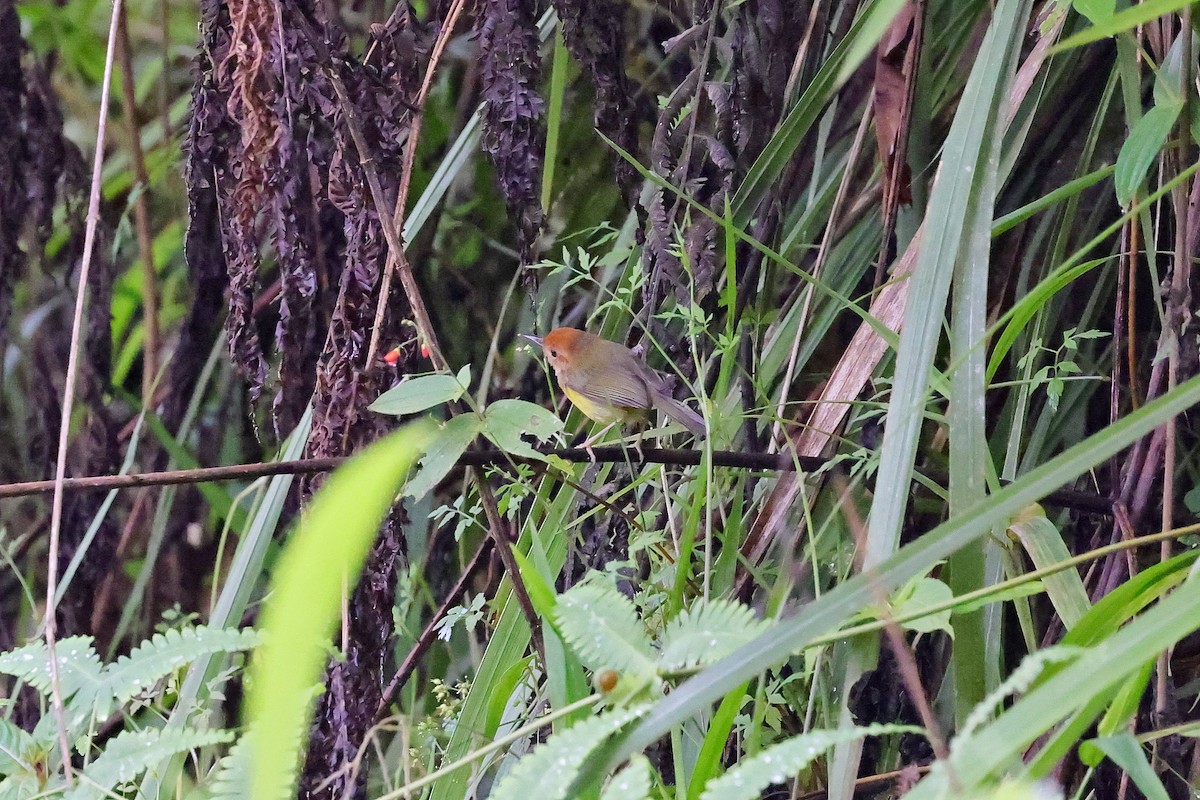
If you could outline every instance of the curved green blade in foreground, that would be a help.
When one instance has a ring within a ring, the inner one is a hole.
[[[253,751],[252,797],[273,800],[289,793],[311,712],[311,699],[326,659],[327,647],[338,621],[343,575],[355,582],[381,523],[411,468],[431,438],[432,425],[417,422],[368,447],[332,474],[318,494],[283,553],[262,616],[266,641],[251,665],[246,706]]]

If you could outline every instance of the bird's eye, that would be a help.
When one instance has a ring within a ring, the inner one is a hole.
[[[551,350],[549,355],[553,358],[557,358],[558,354],[556,350]]]

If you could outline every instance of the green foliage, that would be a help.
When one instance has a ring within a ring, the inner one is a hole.
[[[1094,25],[1060,42],[1055,48],[1060,51],[1076,47],[1116,35],[1134,28],[1164,15],[1172,13],[1193,4],[1194,0],[1147,0],[1112,14],[1101,14]],[[1092,3],[1090,8],[1095,9],[1097,5]]]
[[[692,608],[686,609],[668,623],[662,634],[661,653],[659,657],[660,669],[670,673],[714,663],[750,641],[767,628],[767,623],[756,618],[753,611],[744,605],[730,601],[717,600],[708,602],[699,601]]]
[[[527,800],[533,796],[541,800],[561,800],[569,796],[568,791],[584,759],[614,733],[645,712],[646,706],[612,711],[578,723],[552,737],[548,742],[520,761],[496,786],[490,796],[494,800]]]
[[[157,634],[111,664],[103,665],[88,636],[70,637],[57,642],[60,682],[66,713],[67,736],[88,745],[87,733],[116,712],[131,713],[127,708],[136,700],[156,694],[158,682],[197,660],[219,653],[234,653],[258,646],[262,638],[253,630],[222,629],[198,625]],[[0,797],[32,797],[51,783],[64,789],[67,799],[104,798],[171,755],[232,742],[234,733],[222,730],[180,727],[129,729],[120,732],[92,757],[78,782],[69,788],[59,771],[56,715],[46,714],[31,735],[0,719]],[[0,656],[0,672],[23,679],[49,699],[51,692],[48,652],[44,642],[35,642]]]
[[[126,656],[122,656],[105,670],[104,680],[119,705],[128,702],[135,695],[145,691],[161,678],[204,656],[252,649],[261,643],[262,637],[253,629],[218,629],[201,626],[178,629],[170,629],[144,642]]]
[[[49,755],[46,742],[41,742],[6,719],[0,719],[0,775],[4,780],[0,782],[0,797],[7,797],[13,795],[23,796],[26,789],[39,790],[48,772]]]
[[[79,693],[86,693],[90,700],[103,694],[105,668],[94,648],[91,636],[75,636],[60,640],[55,644],[59,660],[58,677],[59,687],[64,700],[69,700]],[[0,672],[22,679],[46,696],[50,695],[52,687],[49,654],[45,642],[36,641],[0,656]]]
[[[440,425],[420,462],[420,467],[405,487],[405,493],[418,500],[434,489],[454,467],[458,460],[483,429],[483,419],[477,413],[467,413],[457,415]]]
[[[213,769],[206,786],[212,800],[244,800],[250,792],[251,758],[251,735],[247,734],[240,737],[219,760]]]
[[[653,676],[657,670],[656,657],[649,637],[633,603],[611,587],[595,584],[586,584],[574,588],[559,597],[555,610],[555,618],[564,638],[576,651],[586,664],[595,668],[604,667],[639,676]]]
[[[552,412],[542,407],[524,400],[506,399],[490,404],[484,413],[483,433],[501,449],[514,455],[546,460],[541,454],[533,450],[523,437],[528,435],[540,442],[547,441],[564,428],[561,420]]]
[[[896,617],[905,617],[945,603],[953,598],[953,593],[948,585],[941,581],[930,577],[921,577],[908,583],[897,591],[894,597],[889,603],[889,613]],[[919,632],[945,631],[953,637],[953,630],[950,625],[951,612],[947,610],[928,614],[906,622],[901,623],[902,627]]]
[[[1057,528],[1046,516],[1040,506],[1034,505],[1011,523],[1008,533],[1018,540],[1038,569],[1063,561],[1070,557],[1070,553]],[[1043,584],[1050,599],[1067,629],[1072,629],[1091,607],[1091,603],[1082,580],[1074,569],[1069,569],[1044,578]]]
[[[1028,350],[1018,361],[1018,367],[1024,371],[1031,370],[1033,365],[1048,354],[1050,363],[1041,367],[1031,379],[1035,386],[1045,385],[1047,394],[1048,406],[1051,412],[1057,411],[1065,388],[1065,382],[1072,376],[1078,376],[1082,371],[1075,359],[1081,341],[1100,339],[1109,336],[1105,332],[1093,330],[1079,332],[1073,327],[1063,331],[1063,343],[1055,349],[1045,347],[1040,338],[1035,337],[1031,342]]]
[[[648,760],[643,756],[639,755],[633,757],[627,765],[615,774],[605,787],[600,800],[648,800],[652,797],[651,793],[652,781],[652,768]]]
[[[906,733],[918,733],[921,729],[908,726],[874,725],[861,728],[849,728],[845,730],[817,731],[799,735],[765,749],[756,755],[741,761],[724,775],[708,782],[700,800],[751,800],[761,796],[762,791],[772,784],[782,783],[803,770],[822,754],[838,744],[870,736],[879,736]]]
[[[541,175],[528,176],[546,223],[530,265],[511,248],[512,221],[483,158],[475,48],[412,46],[414,31],[468,31],[422,1],[398,33],[367,7],[343,16],[350,56],[332,64],[388,71],[391,36],[417,85],[436,51],[437,69],[419,101],[423,130],[359,106],[378,154],[335,156],[341,175],[330,182],[327,147],[289,141],[308,179],[296,188],[324,204],[312,230],[276,199],[253,217],[325,265],[297,282],[315,290],[303,354],[267,340],[297,297],[281,241],[246,242],[256,258],[231,298],[250,302],[268,373],[263,399],[249,404],[212,307],[198,320],[206,285],[222,284],[233,219],[222,204],[253,126],[214,132],[191,104],[194,55],[214,56],[193,5],[137,0],[127,6],[136,108],[127,106],[118,62],[101,182],[101,221],[115,223],[97,247],[115,265],[111,303],[84,322],[92,344],[111,333],[112,365],[81,376],[91,394],[72,422],[72,474],[115,472],[116,461],[87,463],[93,443],[135,471],[231,464],[270,458],[272,394],[314,395],[314,442],[307,414],[277,459],[354,449],[367,398],[330,375],[400,382],[370,405],[377,413],[439,417],[408,483],[397,483],[413,453],[396,451],[331,482],[341,499],[318,498],[292,546],[279,552],[297,495],[291,475],[155,492],[151,519],[143,492],[67,496],[65,543],[83,538],[58,593],[87,583],[92,547],[123,531],[118,570],[138,577],[129,593],[102,585],[95,620],[121,612],[108,657],[87,636],[64,639],[60,672],[71,742],[88,756],[87,783],[65,787],[51,713],[30,734],[0,721],[0,798],[39,794],[243,797],[295,772],[320,663],[328,660],[337,594],[353,581],[376,518],[403,491],[405,582],[383,642],[383,671],[419,655],[355,762],[370,798],[417,779],[434,800],[458,800],[494,780],[498,792],[586,798],[748,796],[777,775],[848,797],[857,774],[905,766],[892,740],[861,764],[845,701],[858,673],[872,669],[880,619],[901,618],[954,745],[912,796],[961,797],[1020,800],[1061,796],[1037,781],[1060,763],[1080,798],[1098,787],[1084,766],[1107,759],[1149,797],[1179,791],[1181,779],[1145,757],[1145,745],[1188,729],[1128,730],[1138,708],[1197,700],[1194,665],[1177,658],[1160,682],[1155,662],[1193,623],[1174,597],[1194,591],[1195,532],[1169,547],[1085,555],[1099,521],[1027,507],[1063,487],[1126,499],[1134,526],[1197,508],[1194,425],[1172,428],[1177,508],[1138,481],[1146,439],[1196,403],[1194,383],[1170,393],[1150,373],[1187,375],[1195,309],[1165,287],[1195,254],[1175,251],[1197,176],[1196,41],[1178,0],[823,3],[764,16],[745,3],[701,5],[624,27],[625,63],[602,76],[579,43],[611,41],[594,18],[542,17],[547,136]],[[10,269],[0,281],[4,370],[0,456],[12,481],[45,477],[82,222],[75,156],[39,141],[18,145],[20,206],[59,186],[44,219],[21,219]],[[552,411],[553,384],[516,335],[566,324],[636,344],[700,395],[712,428],[698,467],[565,463],[537,451],[589,422]],[[364,164],[379,169],[390,202],[397,167],[412,190],[398,216],[410,282],[393,283],[381,351],[416,341],[404,298],[416,286],[451,368],[421,375],[364,361],[368,324],[351,324],[349,359],[320,351],[345,331],[321,328],[360,278],[359,311],[373,305],[386,252],[373,219],[353,243],[353,213],[328,207],[332,189],[358,186]],[[47,67],[48,121],[79,143],[96,132],[108,6],[90,0],[20,3],[21,65]],[[38,626],[48,499],[0,502],[14,631]],[[246,679],[240,657],[258,635],[231,629],[262,596],[281,636],[246,686],[271,732],[254,747],[219,730],[225,682]],[[711,467],[710,449],[827,456],[852,468],[805,476]],[[38,643],[0,656],[0,670],[48,696],[48,656]],[[328,79],[324,64],[305,64],[303,37],[288,39],[288,103]],[[520,572],[462,571],[487,536],[508,535]],[[589,715],[586,663],[609,708],[654,698],[636,720]],[[460,459],[477,442],[523,459],[461,478]],[[284,119],[312,143],[340,124],[342,99],[327,93],[328,117]],[[149,637],[163,602],[211,625]],[[220,150],[185,197],[180,159],[199,144]],[[556,733],[522,759],[525,720],[549,706]],[[16,103],[17,129],[32,129],[47,98],[31,78]],[[653,741],[666,751],[675,785],[656,775],[642,751]],[[534,601],[539,640],[513,596],[518,577]],[[241,58],[215,65],[212,82],[250,78]],[[189,579],[177,581],[172,548],[186,537]],[[627,113],[642,142],[615,136],[611,121]],[[1137,569],[1091,603],[1124,559]],[[388,147],[413,143],[411,175]],[[202,380],[183,394],[173,384],[203,364]],[[151,410],[149,440],[127,424]],[[206,221],[204,207],[216,179],[219,213]],[[909,11],[925,13],[918,53]],[[1070,567],[1029,581],[1020,562],[1049,570]],[[354,272],[352,245],[377,259]],[[133,167],[138,142],[149,183]],[[190,231],[219,244],[209,256]],[[201,139],[183,134],[191,113]]]
[[[1133,782],[1148,800],[1169,800],[1169,795],[1148,761],[1142,746],[1132,734],[1124,732],[1113,736],[1091,739],[1081,745],[1080,751],[1082,760],[1090,766],[1098,764],[1100,759],[1094,757],[1095,752],[1109,758],[1128,774]]]
[[[1118,156],[1115,177],[1115,185],[1118,203],[1126,207],[1130,200],[1141,185],[1146,174],[1161,150],[1183,107],[1182,103],[1173,103],[1166,105],[1157,105],[1151,109],[1135,123]]]
[[[75,788],[65,793],[66,800],[100,800],[119,787],[136,779],[142,772],[173,754],[233,741],[234,735],[231,731],[213,730],[183,729],[124,731],[106,744],[104,751],[87,766]]]
[[[368,408],[379,413],[398,416],[419,413],[440,405],[458,400],[469,388],[471,376],[470,365],[466,365],[459,370],[458,375],[436,374],[408,378],[379,396]]]
[[[111,664],[103,665],[88,636],[70,637],[57,642],[60,687],[68,714],[68,727],[74,733],[81,732],[93,718],[104,719],[117,708],[124,706],[140,694],[153,691],[156,683],[197,659],[217,653],[231,653],[251,649],[262,641],[256,631],[195,626],[157,634]],[[48,651],[44,642],[35,642],[0,656],[0,673],[8,674],[26,681],[48,698],[52,695]],[[46,716],[40,729],[54,721]]]
[[[337,621],[343,585],[358,575],[380,524],[407,474],[432,437],[428,426],[415,423],[379,441],[333,473],[316,497],[284,554],[273,578],[274,590],[261,615],[266,643],[252,666],[246,708],[254,745],[252,796],[267,799],[284,795],[294,780],[297,750],[304,740],[313,689],[325,661],[325,647]]]

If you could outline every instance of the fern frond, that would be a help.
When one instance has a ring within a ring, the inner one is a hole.
[[[123,732],[109,742],[103,751],[82,774],[78,784],[66,796],[66,800],[102,800],[122,784],[132,781],[148,768],[168,757],[193,749],[233,741],[234,732],[226,730],[203,730],[188,728],[173,728]]]
[[[0,776],[8,776],[23,772],[34,772],[31,761],[38,755],[39,748],[34,738],[27,732],[5,719],[0,717]]]
[[[103,666],[93,646],[93,639],[89,636],[73,636],[58,641],[56,647],[59,677],[59,687],[65,701],[78,691],[85,688],[94,691],[101,686]],[[38,641],[0,655],[0,672],[20,678],[48,697],[51,692],[48,651],[44,642]]]
[[[249,795],[250,787],[251,751],[250,734],[245,734],[231,747],[226,755],[221,758],[210,773],[211,778],[207,786],[210,800],[241,800]]]
[[[607,667],[620,672],[630,672],[642,677],[656,674],[656,665],[651,642],[632,602],[612,588],[598,585],[582,585],[572,588],[560,597],[554,613],[564,637],[589,667]]]
[[[104,677],[108,688],[119,703],[123,704],[139,693],[153,687],[158,680],[202,657],[219,653],[235,652],[252,648],[261,642],[261,634],[251,629],[217,628],[205,626],[195,626],[156,634],[150,639],[143,642],[128,655],[120,658],[104,670]]]
[[[524,758],[499,782],[490,796],[491,800],[560,800],[564,798],[584,760],[615,732],[647,711],[651,704],[644,704],[638,707],[616,711],[582,721],[555,735]]]
[[[1006,697],[1026,692],[1050,665],[1062,664],[1080,657],[1087,649],[1071,645],[1057,645],[1039,651],[1026,656],[1018,667],[995,689],[976,705],[961,727],[955,738],[956,742],[963,742],[971,736],[991,718],[994,710]]]
[[[770,785],[784,782],[798,773],[823,753],[837,745],[864,737],[919,732],[923,730],[912,726],[883,724],[837,730],[820,730],[794,737],[764,749],[754,756],[743,760],[723,775],[707,782],[700,800],[755,800]]]
[[[729,600],[717,600],[697,605],[681,613],[666,626],[663,635],[663,650],[659,661],[664,671],[675,671],[714,663],[756,637],[768,627],[767,623],[756,618],[753,611],[747,606]]]
[[[61,788],[63,783],[61,778],[52,778],[48,783],[44,783],[42,777],[32,772],[14,774],[0,782],[0,800],[36,800],[49,797],[61,797],[54,790]]]
[[[640,754],[632,757],[629,764],[617,773],[607,785],[600,800],[648,800],[651,796],[651,765],[646,757]]]

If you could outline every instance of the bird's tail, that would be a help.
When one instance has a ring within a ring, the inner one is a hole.
[[[659,392],[655,392],[655,407],[671,419],[682,425],[698,438],[705,438],[706,429],[703,417],[691,409],[671,397]]]

